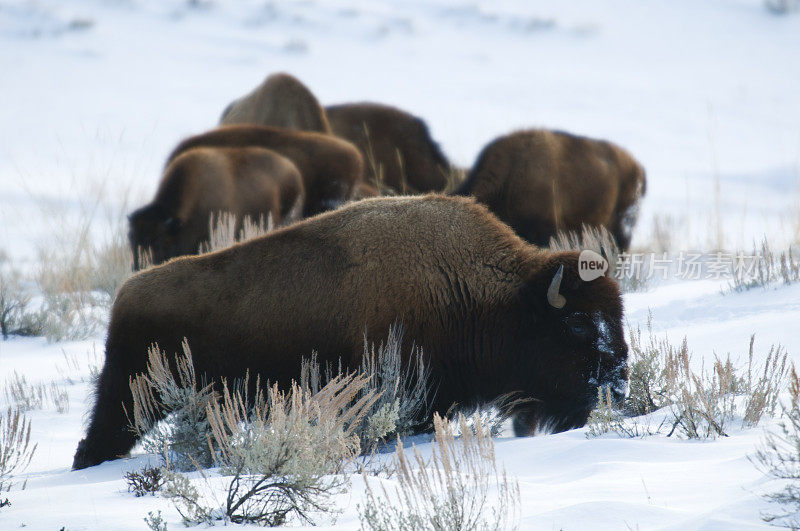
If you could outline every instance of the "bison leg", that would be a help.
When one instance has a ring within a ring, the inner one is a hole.
[[[616,241],[617,245],[621,251],[625,252],[629,249],[632,237],[633,230],[638,218],[639,212],[639,206],[637,202],[624,208],[617,212],[615,222],[611,231]]]
[[[78,445],[72,466],[73,470],[81,469],[96,465],[108,460],[117,458],[128,453],[136,442],[136,437],[129,424],[126,412],[132,415],[133,400],[129,385],[129,377],[132,373],[116,365],[107,358],[97,384],[97,395],[89,427],[86,436]]]
[[[556,226],[552,223],[535,217],[520,217],[510,220],[509,224],[515,231],[518,235],[532,244],[541,247],[549,246],[550,238],[557,234]]]

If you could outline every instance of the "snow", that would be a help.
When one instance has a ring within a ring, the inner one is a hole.
[[[633,243],[648,241],[655,215],[674,219],[673,245],[678,249],[749,248],[766,234],[776,249],[800,235],[800,76],[796,67],[800,38],[800,16],[773,16],[759,0],[630,0],[547,2],[540,0],[410,0],[402,3],[383,0],[207,1],[193,8],[184,0],[7,0],[0,2],[0,249],[19,267],[34,267],[37,244],[58,236],[94,211],[93,236],[101,240],[119,213],[142,203],[153,193],[166,154],[181,137],[213,127],[224,107],[272,72],[286,70],[301,78],[325,104],[364,100],[392,103],[425,117],[434,136],[454,162],[468,167],[486,142],[515,128],[545,126],[612,140],[630,150],[647,167],[648,189]],[[698,443],[657,436],[642,439],[586,438],[583,430],[524,439],[502,438],[496,442],[498,457],[521,484],[523,529],[587,528],[742,529],[764,526],[759,514],[770,508],[760,495],[774,488],[747,459],[771,422],[720,440]],[[147,512],[161,509],[171,529],[181,526],[172,504],[158,497],[133,498],[121,476],[152,458],[140,455],[75,473],[68,470],[90,403],[89,367],[102,361],[103,338],[100,334],[86,341],[48,344],[42,339],[0,340],[0,383],[16,372],[33,382],[56,382],[70,393],[70,412],[58,415],[52,404],[29,414],[38,451],[25,474],[27,489],[7,494],[14,505],[0,510],[0,527],[91,529],[141,528]],[[774,342],[785,346],[793,360],[800,360],[800,286],[776,286],[726,295],[725,281],[673,281],[625,297],[627,323],[644,328],[650,312],[655,333],[679,342],[685,336],[698,364],[716,354],[744,361],[751,333],[756,335],[756,353],[763,356]],[[356,505],[363,495],[363,480],[355,476],[335,528],[358,527]]]

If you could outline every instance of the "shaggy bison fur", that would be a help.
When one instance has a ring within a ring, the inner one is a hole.
[[[152,202],[129,215],[129,240],[134,257],[134,269],[139,270],[139,251],[149,249],[153,263],[157,264],[177,256],[197,253],[201,244],[209,239],[210,217],[224,212],[236,215],[236,233],[240,230],[244,216],[249,216],[254,220],[270,217],[277,226],[290,221],[302,208],[304,193],[302,178],[296,166],[288,159],[271,150],[254,147],[241,148],[197,148],[186,151],[174,159],[167,168]]]
[[[297,167],[302,175],[306,196],[303,214],[306,217],[335,208],[351,198],[363,175],[363,161],[360,153],[355,146],[345,140],[321,133],[306,131],[294,131],[275,127],[248,125],[233,125],[218,128],[183,140],[173,151],[168,160],[170,162],[186,150],[200,146],[217,147],[237,147],[254,146],[272,149],[291,160]]]
[[[296,78],[286,73],[276,73],[267,77],[265,81],[248,94],[232,102],[224,111],[220,121],[220,125],[245,124],[252,124],[281,127],[286,129],[312,131],[327,133],[332,132],[324,110],[312,92]]]
[[[404,194],[440,191],[445,189],[450,165],[438,145],[431,137],[427,126],[422,119],[400,109],[375,103],[357,103],[329,106],[325,108],[334,134],[353,142],[361,151],[368,166],[373,166],[371,172],[381,174],[382,183],[374,183],[390,187],[395,193]]]
[[[182,338],[188,338],[197,374],[213,381],[243,377],[247,371],[283,385],[300,374],[301,358],[317,351],[320,363],[341,361],[352,369],[360,362],[365,332],[373,338],[385,333],[397,321],[404,327],[405,357],[412,341],[423,349],[436,393],[432,408],[445,413],[454,403],[466,408],[511,393],[525,399],[517,413],[517,433],[526,434],[537,427],[563,430],[584,424],[596,402],[597,386],[606,385],[619,396],[625,392],[627,381],[627,350],[622,327],[623,308],[617,282],[605,276],[587,283],[579,279],[577,252],[553,253],[525,243],[482,206],[467,198],[427,196],[365,199],[216,253],[183,257],[134,275],[122,287],[112,308],[104,365],[97,384],[96,402],[86,437],[79,443],[72,468],[85,468],[128,452],[136,441],[123,412],[132,408],[129,378],[146,370],[146,350],[154,342],[167,352],[178,352]]]
[[[536,245],[545,246],[558,231],[581,231],[583,225],[608,228],[621,250],[627,250],[638,214],[638,204],[645,191],[645,172],[641,165],[625,150],[607,141],[591,139],[562,132],[542,130],[525,130],[496,139],[483,149],[467,178],[456,194],[473,196],[509,225],[523,238]]]

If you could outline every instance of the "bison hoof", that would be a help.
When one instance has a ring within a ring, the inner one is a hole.
[[[72,466],[72,470],[78,470],[87,468],[98,464],[102,462],[102,460],[90,455],[90,453],[87,449],[86,439],[82,439],[79,443],[75,453]]]

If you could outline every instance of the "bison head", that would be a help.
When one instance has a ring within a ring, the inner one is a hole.
[[[538,267],[521,293],[531,323],[527,332],[526,348],[520,354],[520,372],[527,381],[519,383],[528,399],[515,415],[514,428],[519,436],[539,430],[561,431],[583,425],[596,404],[598,387],[607,389],[614,400],[620,403],[628,394],[628,350],[622,326],[622,304],[618,283],[605,275],[587,282],[580,279],[578,269],[578,252],[555,253]]]
[[[181,246],[179,237],[182,225],[181,220],[172,215],[159,204],[151,204],[137,210],[129,216],[129,231],[128,236],[130,245],[134,258],[134,270],[138,270],[144,265],[140,261],[140,252],[149,252],[152,264],[158,264],[172,257],[185,253]]]

